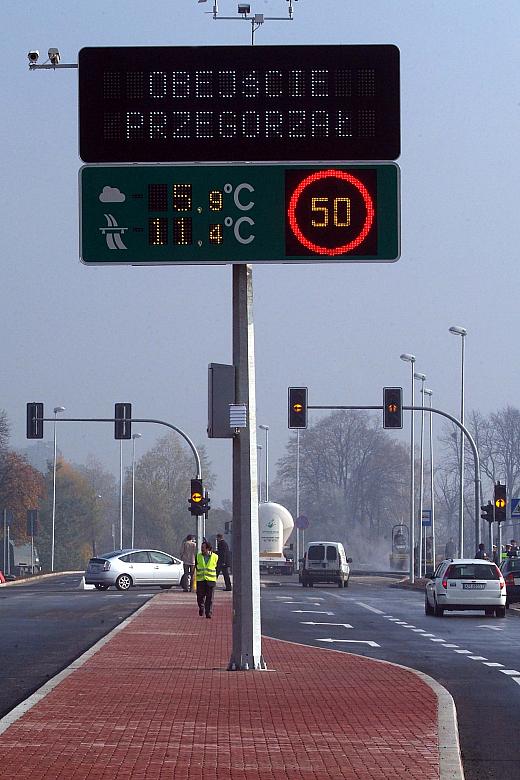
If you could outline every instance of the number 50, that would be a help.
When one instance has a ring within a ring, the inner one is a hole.
[[[351,223],[351,202],[350,198],[344,197],[333,198],[332,205],[329,197],[313,197],[311,203],[311,208],[313,213],[317,213],[321,215],[321,221],[317,217],[313,217],[311,225],[315,227],[328,227],[331,220],[331,204],[332,206],[332,225],[335,227],[349,227]]]

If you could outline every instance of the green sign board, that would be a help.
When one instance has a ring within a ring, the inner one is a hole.
[[[399,253],[399,167],[394,163],[381,164],[287,165],[154,165],[85,166],[80,170],[81,260],[87,264],[200,264],[316,262],[385,262],[398,260]]]

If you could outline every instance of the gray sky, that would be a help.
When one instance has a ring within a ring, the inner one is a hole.
[[[254,268],[258,421],[270,425],[271,472],[288,439],[286,403],[288,385],[308,385],[310,404],[380,404],[384,385],[410,386],[410,367],[398,359],[401,352],[413,352],[434,393],[434,404],[455,415],[460,405],[460,340],[447,332],[453,323],[466,326],[466,410],[479,409],[485,414],[509,404],[518,405],[517,306],[519,142],[520,6],[516,0],[350,0],[297,0],[293,22],[268,22],[257,32],[256,44],[393,43],[401,49],[401,159],[402,258],[395,264],[276,265]],[[132,401],[134,416],[162,418],[182,427],[197,443],[205,443],[219,478],[213,505],[230,494],[231,443],[206,439],[208,362],[231,363],[231,267],[84,267],[78,260],[77,70],[28,72],[26,52],[59,46],[63,62],[74,62],[83,46],[249,44],[250,23],[215,21],[205,13],[213,3],[197,4],[196,0],[113,1],[3,0],[3,102],[0,145],[2,179],[0,300],[2,325],[0,402],[12,424],[12,446],[25,447],[25,402],[44,401],[48,415],[56,405],[66,406],[66,417],[112,416],[114,401]],[[67,460],[82,461],[92,452],[117,474],[119,451],[111,426],[68,424],[59,427],[59,446]],[[284,16],[285,0],[251,0],[252,12]],[[161,431],[154,427],[139,427],[138,455],[153,444]],[[235,14],[236,0],[219,0],[221,13]],[[45,438],[52,438],[52,425],[46,424]],[[124,450],[129,464],[131,444]]]

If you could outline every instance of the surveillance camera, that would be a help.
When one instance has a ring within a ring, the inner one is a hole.
[[[52,65],[55,65],[59,64],[60,60],[60,54],[59,49],[55,48],[49,48],[48,53],[48,57]]]
[[[35,50],[31,50],[33,51],[29,51],[27,56],[28,56],[29,63],[33,64],[37,62],[39,58],[39,51]]]
[[[243,14],[249,14],[250,12],[250,6],[249,4],[239,3],[238,6],[238,13]]]

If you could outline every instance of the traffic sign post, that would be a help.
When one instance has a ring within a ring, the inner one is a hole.
[[[259,47],[242,46],[168,47],[84,47],[79,53],[79,151],[83,162],[307,161],[324,160],[396,160],[400,153],[399,51],[394,45],[268,45]]]
[[[305,165],[163,166],[85,166],[80,170],[81,258],[86,264],[210,264],[288,262],[394,262],[399,256],[399,168],[395,163],[337,165],[330,167]]]

